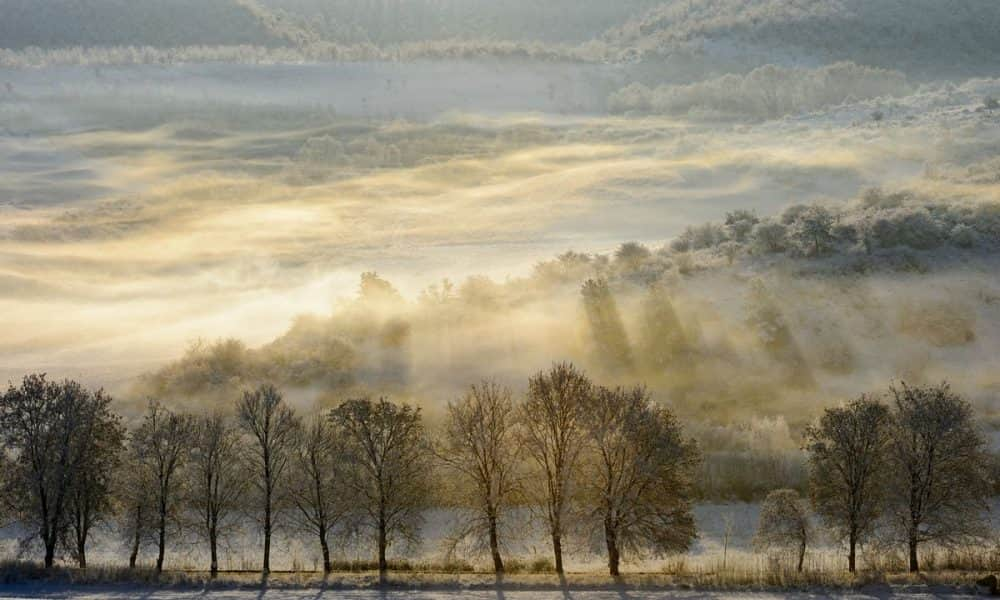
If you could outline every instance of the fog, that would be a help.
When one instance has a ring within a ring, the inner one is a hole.
[[[990,228],[1000,194],[995,157],[1000,146],[1000,120],[985,101],[1000,94],[994,48],[969,21],[968,9],[995,20],[993,6],[956,10],[941,27],[968,33],[952,43],[933,33],[934,63],[922,61],[927,48],[898,41],[927,28],[910,21],[876,44],[869,28],[839,46],[826,37],[810,48],[789,33],[789,23],[891,19],[892,3],[792,10],[783,3],[632,3],[607,11],[593,4],[547,36],[532,35],[513,18],[537,9],[526,5],[502,17],[492,37],[455,5],[437,28],[391,28],[360,8],[350,32],[329,26],[347,5],[277,1],[237,4],[259,24],[212,39],[163,39],[138,28],[132,37],[66,37],[0,38],[0,321],[0,375],[13,380],[38,369],[106,386],[128,407],[155,393],[192,406],[205,397],[228,404],[241,386],[264,376],[278,379],[304,406],[325,406],[356,392],[387,393],[425,405],[432,414],[470,381],[494,375],[521,389],[527,375],[559,359],[572,359],[607,381],[641,380],[694,423],[727,425],[756,414],[804,424],[821,405],[887,385],[891,378],[949,379],[992,417],[998,381],[989,364],[998,344],[996,247]],[[960,213],[975,243],[887,244],[874,259],[846,243],[832,258],[750,254],[749,246],[727,261],[722,245],[679,251],[670,246],[689,227],[720,221],[738,208],[776,219],[789,205],[821,203],[859,220],[861,198],[871,188],[911,194],[906,209],[948,212],[947,239]],[[637,365],[617,373],[601,357],[580,286],[592,277],[606,277]],[[651,303],[671,313],[688,357],[663,367],[641,363]],[[773,302],[787,324],[789,349],[773,350],[753,332],[753,302]],[[400,296],[374,301],[359,292],[360,276],[369,271],[392,285]],[[631,240],[651,251],[631,268],[613,253]],[[170,11],[156,14],[166,28],[181,22]],[[227,386],[210,385],[212,368],[225,374]],[[420,7],[397,21],[420,23]],[[592,256],[576,266],[567,250]],[[280,28],[267,11],[287,11]],[[304,26],[322,12],[325,26]]]

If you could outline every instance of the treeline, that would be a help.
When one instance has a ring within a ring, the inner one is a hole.
[[[776,50],[790,52],[791,56],[814,57],[825,61],[850,60],[861,64],[906,70],[937,71],[953,76],[956,72],[994,64],[1000,50],[994,31],[1000,23],[1000,12],[996,3],[986,0],[842,0],[833,4],[822,0],[716,0],[701,2],[673,0],[661,4],[642,16],[608,33],[604,38],[623,46],[634,46],[637,52],[654,55],[668,55],[688,45],[703,49],[707,40],[735,45],[747,55],[766,55]]]
[[[858,546],[879,539],[906,547],[910,572],[919,571],[919,549],[923,544],[956,545],[985,539],[992,533],[986,517],[993,478],[986,441],[976,425],[971,406],[945,383],[934,386],[912,387],[905,384],[890,387],[886,398],[879,395],[863,395],[847,405],[827,409],[817,423],[806,429],[804,447],[809,455],[809,494],[812,505],[833,538],[847,548],[848,570],[856,571]],[[802,570],[807,545],[814,542],[815,532],[806,503],[793,490],[776,490],[763,503],[755,544],[763,550],[792,549],[797,555],[798,571]]]
[[[723,223],[711,223],[687,228],[669,244],[669,250],[677,255],[702,250],[711,250],[726,257],[730,262],[743,255],[769,256],[782,254],[800,258],[821,258],[839,254],[872,257],[882,255],[889,261],[898,250],[934,250],[942,247],[994,249],[1000,241],[1000,204],[946,202],[925,198],[908,191],[886,191],[873,187],[865,191],[860,198],[846,207],[797,204],[789,207],[776,217],[760,218],[751,211],[739,210],[728,213]]]
[[[228,413],[180,413],[151,400],[139,424],[129,430],[111,407],[111,397],[69,380],[58,382],[30,374],[0,397],[0,437],[4,446],[3,507],[42,547],[47,569],[65,554],[85,569],[88,539],[96,526],[111,525],[124,537],[133,569],[144,546],[153,541],[156,572],[164,569],[167,547],[181,528],[198,535],[207,547],[213,576],[219,571],[219,550],[239,526],[256,526],[263,537],[262,573],[271,571],[271,539],[279,528],[310,536],[322,557],[324,571],[332,571],[332,554],[353,531],[369,538],[380,574],[386,575],[390,549],[419,539],[424,512],[431,507],[451,507],[456,518],[449,553],[461,545],[485,551],[497,573],[504,572],[510,519],[515,510],[530,509],[550,540],[555,571],[563,573],[563,547],[576,531],[593,531],[605,548],[610,575],[618,576],[623,553],[659,555],[687,550],[697,535],[692,509],[700,451],[670,410],[653,401],[643,385],[610,388],[597,385],[571,364],[561,363],[531,377],[523,400],[495,381],[483,380],[447,406],[442,424],[430,431],[419,408],[381,398],[355,398],[313,416],[298,415],[272,384],[243,391]],[[969,404],[946,385],[890,388],[891,406],[871,395],[829,410],[805,432],[811,503],[830,531],[848,547],[848,569],[856,570],[856,546],[887,532],[909,548],[911,570],[917,570],[920,544],[968,541],[987,529],[983,517],[991,489],[990,458]],[[799,566],[813,534],[807,507],[794,491],[780,490],[766,499],[756,541],[764,551],[792,546],[799,551]]]
[[[186,63],[286,64],[317,62],[448,60],[494,59],[561,62],[600,63],[620,60],[620,52],[606,43],[595,41],[579,44],[560,44],[530,41],[444,39],[415,42],[383,47],[368,43],[342,44],[319,40],[296,45],[270,46],[254,44],[228,45],[203,44],[162,47],[145,45],[73,46],[50,48],[31,46],[19,49],[0,49],[0,68],[34,68],[56,66],[93,66],[170,65]]]
[[[163,570],[169,540],[181,523],[206,541],[212,575],[219,571],[218,548],[239,522],[256,524],[263,537],[262,572],[269,573],[272,536],[278,527],[311,534],[321,552],[325,571],[331,570],[331,550],[336,532],[367,531],[381,573],[387,572],[389,547],[418,539],[425,508],[450,505],[460,517],[452,540],[487,549],[497,572],[503,572],[504,525],[515,507],[536,507],[550,537],[556,572],[563,573],[563,542],[573,527],[584,521],[602,530],[611,572],[617,575],[622,552],[645,549],[660,553],[686,550],[696,535],[691,507],[698,452],[671,412],[653,402],[643,386],[607,388],[596,385],[571,364],[559,364],[530,378],[526,399],[516,402],[510,390],[490,380],[471,386],[465,396],[448,404],[444,425],[431,435],[418,408],[384,399],[356,398],[310,418],[297,415],[274,386],[265,384],[243,392],[230,414],[180,414],[152,400],[138,426],[128,431],[105,393],[89,391],[74,381],[52,382],[43,375],[29,375],[0,398],[0,434],[7,451],[2,495],[12,517],[42,544],[46,568],[64,551],[85,568],[88,539],[95,525],[113,522],[126,538],[132,568],[147,539],[156,547],[156,572]]]
[[[818,110],[850,102],[907,95],[910,88],[904,75],[897,71],[861,66],[848,61],[815,68],[786,67],[770,64],[756,68],[746,74],[730,74],[685,85],[661,85],[653,89],[640,83],[634,83],[612,94],[608,101],[609,110],[620,113],[631,112],[711,117],[718,116],[733,118],[770,119]]]

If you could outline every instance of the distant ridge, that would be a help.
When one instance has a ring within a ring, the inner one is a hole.
[[[28,47],[57,48],[79,46],[138,46],[171,47],[205,45],[241,45],[272,46],[289,45],[302,35],[252,0],[0,0],[0,48],[19,49]]]

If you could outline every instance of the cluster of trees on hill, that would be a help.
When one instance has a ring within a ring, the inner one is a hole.
[[[990,462],[985,439],[977,427],[971,406],[945,384],[913,387],[904,384],[890,387],[888,404],[876,395],[863,395],[847,405],[827,409],[817,423],[805,430],[805,448],[809,454],[809,493],[814,508],[836,540],[845,544],[849,571],[856,571],[857,547],[878,535],[907,547],[910,572],[919,571],[919,548],[923,543],[958,544],[985,537],[989,527],[985,517],[991,492]],[[790,548],[797,554],[798,570],[802,571],[804,555],[815,534],[807,506],[794,490],[777,490],[768,495],[763,504],[755,542],[761,549]]]
[[[866,191],[857,202],[846,207],[830,207],[822,205],[793,205],[774,218],[758,218],[752,211],[738,210],[728,213],[723,223],[708,223],[688,228],[670,243],[669,249],[677,254],[709,249],[731,260],[746,254],[761,256],[783,254],[794,257],[819,258],[835,254],[858,254],[869,257],[889,250],[931,250],[946,246],[969,249],[974,247],[995,248],[1000,241],[1000,205],[988,202],[969,204],[930,200],[906,191],[888,192],[875,188]]]
[[[624,47],[634,47],[637,52],[668,55],[687,44],[699,44],[706,40],[741,45],[746,53],[779,49],[831,60],[850,60],[863,64],[894,68],[919,68],[938,67],[954,74],[957,68],[994,63],[1000,50],[994,31],[1000,23],[1000,8],[989,0],[843,0],[832,2],[824,0],[713,0],[700,1],[673,0],[665,2],[621,27],[608,32],[605,38]]]
[[[163,47],[136,44],[105,46],[89,46],[81,45],[53,48],[31,46],[19,49],[0,48],[0,66],[7,68],[33,68],[55,66],[78,66],[167,65],[187,63],[283,64],[288,63],[382,61],[507,59],[514,60],[592,63],[600,63],[618,60],[620,52],[606,43],[595,41],[577,45],[528,41],[447,39],[412,42],[386,47],[366,43],[344,44],[320,40],[294,45],[271,46],[255,44],[225,45],[205,44]]]
[[[247,6],[252,3],[237,0],[50,0],[43,2],[28,0],[0,0],[0,47],[11,49],[31,47],[62,48],[78,46],[116,46],[125,45],[167,47],[195,45],[236,45],[247,44],[265,46],[281,45],[284,41],[267,27]]]
[[[231,415],[179,413],[151,400],[139,426],[127,430],[104,392],[92,392],[72,381],[54,382],[32,374],[0,396],[0,435],[6,452],[2,498],[11,515],[42,543],[46,568],[65,550],[85,568],[88,535],[98,523],[116,520],[130,547],[129,566],[135,567],[143,541],[154,539],[157,572],[163,570],[168,538],[182,522],[202,536],[209,547],[211,573],[218,572],[218,546],[240,519],[253,519],[263,537],[262,572],[270,571],[271,538],[278,526],[310,534],[321,549],[325,571],[330,571],[332,535],[355,527],[370,533],[380,573],[388,569],[387,552],[392,544],[417,539],[424,509],[439,503],[456,507],[460,518],[454,539],[487,547],[497,573],[504,571],[501,531],[513,507],[536,506],[551,539],[556,572],[563,572],[563,543],[573,519],[585,519],[603,533],[611,573],[617,576],[622,552],[651,550],[659,553],[684,550],[696,536],[691,504],[697,450],[671,412],[652,401],[644,387],[606,388],[596,385],[572,365],[563,363],[530,378],[526,399],[516,402],[510,390],[490,380],[472,386],[464,396],[448,405],[443,428],[431,435],[418,408],[380,398],[349,399],[331,410],[306,419],[296,413],[270,383],[243,392]],[[449,499],[431,494],[436,481],[452,491]]]
[[[619,575],[622,554],[684,552],[697,536],[692,510],[698,450],[672,412],[652,400],[644,386],[607,388],[595,384],[572,364],[560,363],[531,377],[523,401],[495,381],[483,380],[447,406],[442,426],[429,432],[419,409],[385,399],[356,398],[313,416],[298,415],[270,383],[243,391],[230,413],[178,413],[153,400],[135,428],[126,428],[107,395],[70,381],[55,382],[32,374],[0,396],[0,439],[4,448],[3,506],[42,546],[47,568],[65,551],[85,569],[89,534],[102,523],[115,523],[129,546],[129,566],[135,568],[143,543],[154,541],[157,573],[164,568],[168,543],[180,525],[198,534],[208,546],[211,574],[218,573],[220,546],[240,523],[254,522],[263,538],[262,572],[269,573],[273,532],[284,527],[311,536],[321,553],[325,572],[331,571],[331,550],[346,531],[367,531],[381,574],[389,569],[387,555],[392,545],[418,539],[425,509],[448,505],[457,515],[451,544],[468,543],[489,553],[495,572],[504,572],[505,524],[518,506],[535,510],[550,539],[555,571],[563,573],[563,543],[576,525],[601,534],[611,576]],[[891,388],[892,406],[867,395],[849,404],[830,409],[804,433],[810,468],[809,488],[813,505],[829,530],[848,545],[848,569],[856,570],[856,546],[882,530],[908,546],[911,570],[917,570],[919,544],[959,542],[979,535],[990,489],[989,455],[969,404],[945,385]],[[767,496],[755,541],[764,551],[794,547],[800,568],[814,531],[806,505],[793,490],[778,490]]]
[[[368,42],[383,45],[428,40],[459,38],[530,40],[553,42],[587,41],[656,5],[659,0],[623,0],[611,3],[595,0],[510,0],[499,2],[492,0],[260,0],[264,6],[307,23],[327,39],[348,43]]]
[[[159,64],[218,61],[254,63],[348,60],[410,60],[420,58],[455,58],[502,57],[542,60],[605,60],[619,51],[595,39],[600,33],[653,6],[657,0],[627,0],[610,4],[603,2],[517,0],[513,2],[429,0],[410,1],[304,0],[213,0],[195,3],[188,0],[55,0],[43,3],[20,0],[0,0],[0,54],[0,64],[19,67],[58,64]]]
[[[746,74],[732,74],[685,85],[663,85],[652,89],[640,83],[634,83],[612,94],[609,99],[609,109],[614,112],[632,112],[680,115],[716,115],[741,118],[767,119],[817,110],[853,101],[905,95],[909,91],[905,75],[897,71],[861,66],[847,61],[817,68],[789,68],[770,64],[755,69]]]

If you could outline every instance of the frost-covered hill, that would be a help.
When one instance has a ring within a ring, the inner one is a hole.
[[[0,0],[0,48],[95,46],[129,45],[167,47],[194,45],[277,45],[283,42],[281,33],[257,5],[241,0]]]
[[[951,76],[995,63],[1000,56],[1000,4],[992,0],[700,0],[671,0],[607,34],[605,39],[642,54],[668,55],[681,49],[694,47],[723,58],[760,56],[768,62],[810,64],[850,59],[861,64],[928,72],[947,70]]]

